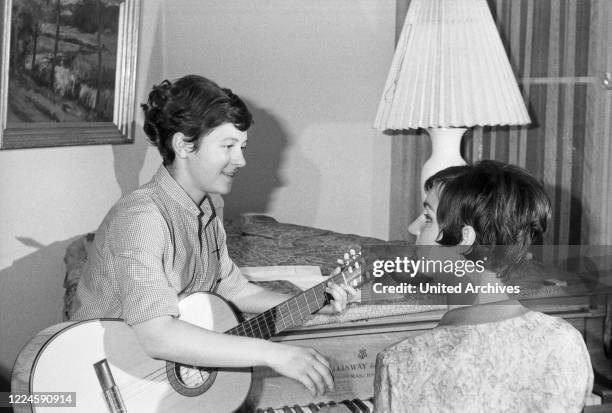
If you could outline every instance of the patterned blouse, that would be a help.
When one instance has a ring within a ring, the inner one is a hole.
[[[196,205],[162,165],[151,181],[120,200],[109,212],[96,233],[94,242],[77,288],[77,310],[71,319],[112,318],[123,318],[130,326],[163,315],[179,316],[178,295],[194,292],[213,291],[229,300],[248,283],[228,255],[225,232],[207,196],[201,205]]]
[[[581,334],[564,320],[537,312],[528,312],[523,315],[501,321],[478,324],[440,326],[426,333],[409,338],[384,350],[377,356],[375,382],[375,413],[426,412],[580,412],[593,387],[593,374],[588,352]]]

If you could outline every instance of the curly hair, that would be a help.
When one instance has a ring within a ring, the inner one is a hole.
[[[474,230],[476,235],[474,243],[464,255],[471,260],[485,259],[487,267],[498,271],[500,276],[506,276],[524,260],[530,246],[545,232],[547,223],[551,216],[551,204],[542,184],[525,170],[517,166],[490,160],[484,160],[476,164],[449,168],[439,172],[428,179],[425,184],[426,192],[434,188],[438,191],[439,199],[436,216],[440,230],[439,244],[447,246],[457,245],[461,242],[463,226],[470,225]]]
[[[175,133],[181,132],[187,137],[186,141],[194,144],[193,151],[197,150],[200,138],[207,135],[213,129],[225,123],[232,123],[238,130],[245,131],[251,126],[253,121],[252,116],[245,103],[229,89],[220,87],[212,81],[201,76],[195,75],[188,75],[171,82],[166,80],[153,87],[149,95],[147,103],[141,105],[145,115],[145,119],[143,128],[150,142],[157,147],[162,157],[164,166],[170,164],[175,160],[175,155],[172,145],[172,139]]]

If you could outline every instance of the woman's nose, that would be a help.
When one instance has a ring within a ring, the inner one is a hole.
[[[243,167],[246,165],[246,161],[243,154],[242,150],[235,155],[234,156],[232,160],[232,164],[237,167]]]
[[[423,217],[424,216],[420,215],[409,225],[408,230],[410,234],[417,236],[420,234],[423,221]]]

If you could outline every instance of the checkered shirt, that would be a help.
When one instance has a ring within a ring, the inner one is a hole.
[[[179,317],[178,294],[206,291],[212,291],[229,300],[243,288],[247,282],[228,255],[226,243],[226,235],[221,222],[215,215],[213,206],[208,196],[198,207],[162,165],[151,181],[120,200],[108,213],[97,232],[77,289],[78,307],[72,318],[79,320],[97,318],[121,318],[131,325],[164,315]]]

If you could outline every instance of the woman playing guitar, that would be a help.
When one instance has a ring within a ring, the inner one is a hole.
[[[179,319],[179,296],[197,292],[214,292],[229,301],[242,312],[259,313],[288,299],[286,295],[273,292],[247,282],[228,255],[223,225],[216,216],[209,194],[228,194],[237,173],[246,163],[243,153],[247,143],[247,131],[252,122],[251,114],[242,100],[232,92],[203,77],[190,75],[171,82],[166,80],[152,89],[147,103],[142,105],[145,114],[144,131],[161,154],[163,163],[151,181],[119,200],[106,216],[96,234],[95,241],[78,287],[77,296],[80,304],[73,319],[120,318],[131,327],[144,351],[150,357],[196,366],[235,368],[263,365],[300,382],[314,394],[321,394],[334,387],[329,362],[315,350],[211,331]],[[327,311],[340,312],[346,307],[348,295],[355,292],[350,286],[329,283],[326,291],[333,297]]]

